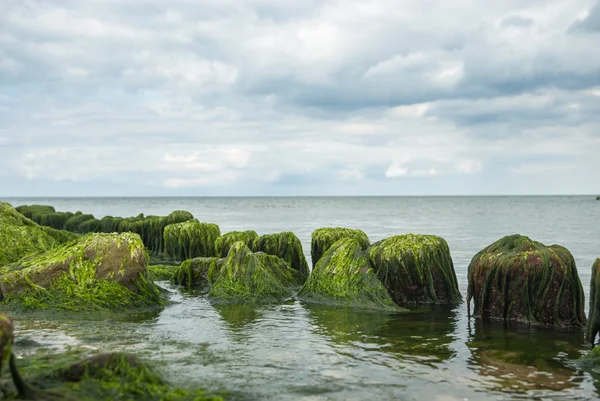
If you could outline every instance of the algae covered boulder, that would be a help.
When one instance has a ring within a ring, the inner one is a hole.
[[[560,327],[583,327],[586,321],[584,313],[584,295],[573,257],[567,249],[559,245],[547,246],[522,235],[511,235],[498,240],[475,255],[468,268],[468,290],[467,303],[470,313],[470,299],[474,300],[474,317],[485,318]]]
[[[589,312],[586,330],[586,340],[591,343],[594,344],[598,333],[600,332],[600,257],[593,263],[592,270],[590,289]]]
[[[326,227],[324,228],[320,228],[314,231],[311,236],[311,252],[312,266],[314,268],[321,257],[334,243],[343,238],[349,238],[357,240],[363,250],[366,250],[370,244],[368,236],[361,230],[336,227]]]
[[[254,239],[251,247],[253,252],[263,252],[267,254],[277,256],[285,261],[287,265],[298,272],[303,281],[308,277],[309,273],[308,265],[304,255],[301,242],[295,234],[291,232],[282,232],[279,233],[263,235]]]
[[[88,234],[75,241],[38,255],[27,257],[0,269],[0,295],[3,304],[34,308],[53,308],[77,310],[96,309],[118,309],[156,305],[161,303],[163,299],[162,293],[157,286],[146,280],[146,270],[147,256],[140,238],[137,234],[128,233],[114,234]]]
[[[13,334],[13,323],[11,318],[7,315],[1,312],[0,313],[0,378],[2,376],[4,369],[8,364],[12,352]]]
[[[320,259],[307,280],[298,293],[298,297],[306,302],[332,304],[362,308],[396,311],[402,310],[395,304],[382,283],[377,277],[370,265],[368,255],[357,240],[346,238],[338,241],[330,247]]]
[[[236,242],[240,241],[246,244],[246,246],[251,247],[253,242],[259,236],[256,232],[252,230],[246,231],[234,231],[226,233],[218,237],[215,242],[216,252],[216,256],[221,257],[226,257],[232,245]]]
[[[242,242],[236,242],[232,246],[220,269],[213,275],[209,275],[208,279],[211,286],[209,296],[228,301],[237,302],[280,300],[292,296],[291,289],[298,281],[296,272],[288,266],[286,262],[278,258],[263,256],[254,253]]]
[[[196,257],[210,257],[216,255],[215,244],[216,239],[220,236],[220,230],[218,225],[210,223],[202,223],[195,219],[168,225],[164,228],[165,252],[168,256],[172,257],[178,260],[184,260]]]
[[[219,271],[225,260],[214,257],[199,257],[184,261],[181,265],[176,268],[171,280],[173,284],[181,285],[191,289],[197,288],[200,289],[207,289],[208,284],[214,282],[215,276]]]
[[[454,268],[448,245],[444,239],[433,235],[411,234],[393,236],[375,243],[369,247],[368,251],[370,262],[377,276],[385,286],[394,301],[399,304],[414,303],[458,303],[461,299]]]

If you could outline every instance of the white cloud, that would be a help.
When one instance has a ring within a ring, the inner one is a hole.
[[[342,180],[349,181],[358,181],[363,179],[364,177],[364,168],[361,166],[351,166],[345,169],[344,169],[339,172],[339,176]]]
[[[385,173],[386,178],[394,178],[403,177],[407,175],[408,173],[408,168],[397,162],[393,162],[388,168]]]
[[[438,172],[435,168],[432,168],[428,169],[422,169],[416,170],[410,174],[413,176],[434,176],[438,174]]]
[[[480,161],[469,159],[465,160],[461,160],[458,164],[457,169],[459,173],[474,173],[482,171],[483,167],[482,163]]]

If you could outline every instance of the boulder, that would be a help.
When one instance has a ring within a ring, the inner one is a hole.
[[[320,259],[308,278],[298,293],[298,297],[302,300],[311,303],[319,303],[370,309],[377,309],[391,311],[403,311],[393,301],[383,284],[377,277],[370,265],[368,254],[363,250],[360,242],[350,238],[343,238],[332,245]]]
[[[158,287],[146,279],[146,270],[147,256],[140,238],[137,234],[127,233],[115,234],[89,234],[81,237],[76,241],[34,256],[26,257],[15,263],[0,268],[0,296],[4,304],[14,304],[25,307],[36,308],[54,308],[74,310],[105,309],[116,309],[156,305],[162,303],[164,297]]]
[[[180,261],[190,259],[196,257],[210,257],[216,255],[215,242],[220,235],[220,230],[218,225],[210,223],[201,223],[196,218],[188,221],[167,225],[164,229],[164,237],[165,243],[164,250],[167,255]]]
[[[7,315],[1,312],[0,313],[0,376],[1,378],[5,367],[8,366],[10,357],[12,352],[12,346],[14,338],[13,331],[13,323],[11,318]]]
[[[175,271],[171,280],[173,284],[181,285],[186,287],[189,289],[205,289],[207,292],[210,288],[208,287],[210,283],[214,282],[216,274],[218,273],[226,259],[219,259],[215,257],[200,257],[198,258],[190,259],[185,261],[175,269]]]
[[[314,268],[322,256],[334,243],[343,238],[351,238],[357,240],[363,250],[366,250],[370,244],[368,236],[364,232],[360,230],[336,227],[327,227],[325,228],[319,228],[312,233],[311,240],[311,251],[312,267]]]
[[[592,271],[590,289],[589,311],[586,329],[586,340],[593,345],[595,342],[597,335],[600,331],[600,257],[592,264]]]
[[[487,318],[508,321],[559,327],[584,327],[586,320],[584,313],[584,294],[573,256],[567,249],[559,245],[547,246],[522,235],[511,235],[498,240],[475,255],[468,268],[468,287],[467,304],[470,315],[470,300],[474,299],[474,316],[478,318]]]
[[[218,237],[215,242],[216,250],[216,256],[221,257],[226,257],[232,245],[236,242],[240,241],[246,244],[246,246],[251,247],[253,242],[259,236],[256,232],[252,230],[246,231],[235,231],[229,232]]]
[[[263,256],[254,253],[242,242],[236,242],[232,246],[220,269],[213,274],[208,274],[208,280],[211,287],[208,295],[217,299],[234,302],[253,302],[277,301],[290,297],[292,293],[291,289],[297,282],[297,272],[288,266],[286,262],[278,258]]]
[[[276,256],[284,260],[288,266],[297,271],[304,282],[309,274],[308,264],[304,255],[301,242],[295,234],[291,232],[281,232],[279,233],[263,235],[254,239],[251,248],[253,252],[263,252],[267,254]]]
[[[448,245],[444,239],[435,235],[406,234],[394,236],[375,243],[369,247],[368,251],[370,262],[377,276],[385,286],[394,301],[399,304],[416,303],[456,303],[460,301],[461,297],[453,264]]]

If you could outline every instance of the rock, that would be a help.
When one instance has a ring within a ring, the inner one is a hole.
[[[17,211],[38,224],[43,226],[47,226],[59,230],[65,230],[66,221],[73,216],[73,213],[56,212],[54,207],[45,205],[24,205],[16,208]]]
[[[0,312],[0,377],[2,376],[5,367],[9,364],[9,360],[12,353],[12,346],[14,339],[13,328],[13,324],[12,320],[9,316],[4,313]]]
[[[370,265],[368,254],[363,250],[360,242],[354,239],[343,238],[332,245],[321,258],[298,293],[298,297],[306,302],[348,306],[359,308],[376,309],[391,311],[403,311],[394,302],[381,282],[377,277]]]
[[[210,257],[216,255],[215,242],[220,235],[220,230],[218,225],[209,223],[200,223],[196,218],[188,221],[167,225],[164,229],[165,253],[169,256],[181,261],[197,257]]]
[[[301,242],[295,234],[291,232],[280,232],[282,233],[269,234],[258,237],[253,242],[251,248],[253,252],[263,252],[267,254],[276,256],[284,260],[289,267],[299,272],[303,283],[309,275],[308,265],[304,255]]]
[[[220,270],[226,259],[221,259],[214,257],[201,257],[187,260],[177,267],[171,280],[175,284],[184,286],[190,289],[198,288],[199,289],[206,289],[206,293],[210,288],[207,286],[215,281],[215,276]]]
[[[368,236],[363,231],[354,229],[326,227],[327,228],[319,228],[312,233],[311,240],[311,251],[312,267],[314,268],[321,257],[334,243],[343,238],[351,238],[357,240],[363,250],[366,250],[370,244]]]
[[[151,281],[170,281],[173,277],[179,266],[175,265],[147,265],[147,279]]]
[[[114,234],[87,234],[76,241],[38,255],[21,259],[20,261],[4,267],[0,270],[0,291],[3,303],[13,304],[33,308],[55,308],[76,310],[97,309],[119,309],[127,307],[140,307],[160,304],[163,299],[162,293],[157,286],[146,279],[146,253],[140,238],[137,234],[128,233]]]
[[[252,253],[248,247],[242,242],[236,242],[232,246],[221,268],[216,273],[207,275],[211,288],[208,295],[221,300],[236,302],[258,301],[263,302],[282,300],[292,295],[291,288],[297,281],[297,273],[282,260],[276,262],[273,257],[267,257]]]
[[[451,256],[448,245],[444,239],[433,235],[408,234],[394,236],[375,243],[369,247],[368,251],[370,262],[377,276],[385,286],[394,301],[399,304],[414,303],[458,303],[461,298]]]
[[[82,227],[83,223],[89,220],[96,220],[92,214],[84,214],[78,211],[71,217],[66,221],[65,226],[65,230],[72,232],[78,233],[82,234],[88,232],[83,230],[85,226]]]
[[[584,295],[573,257],[567,249],[558,245],[547,246],[520,235],[511,235],[498,240],[475,255],[468,268],[468,289],[467,304],[469,308],[471,297],[474,301],[474,317],[561,327],[583,327],[586,321],[584,313]]]
[[[252,230],[247,231],[235,231],[229,232],[218,237],[215,242],[216,250],[216,256],[221,257],[226,257],[232,245],[236,242],[240,241],[246,244],[246,246],[251,247],[254,240],[258,238],[258,234]]]
[[[595,342],[597,334],[600,332],[600,257],[592,264],[592,271],[590,289],[589,314],[586,329],[586,340],[593,345]]]
[[[597,196],[596,199],[598,201],[600,201],[600,196]]]

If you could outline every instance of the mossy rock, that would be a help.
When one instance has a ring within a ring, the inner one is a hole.
[[[591,343],[594,344],[598,333],[600,332],[600,257],[592,264],[592,271],[590,287],[589,314],[586,329],[586,340]]]
[[[311,236],[311,251],[312,267],[314,268],[322,256],[334,243],[343,238],[349,238],[357,240],[363,250],[366,250],[370,244],[368,236],[361,230],[336,227],[327,227],[323,228],[320,228],[314,231]]]
[[[475,255],[468,268],[468,291],[467,302],[470,307],[470,300],[474,299],[474,317],[486,319],[486,318],[559,327],[583,327],[586,322],[584,311],[584,294],[573,256],[565,247],[558,245],[547,246],[522,235],[511,235],[498,240]]]
[[[263,302],[278,301],[290,297],[292,293],[291,288],[296,281],[297,273],[283,261],[277,263],[273,259],[253,253],[242,241],[233,244],[220,270],[214,274],[214,282],[212,275],[208,276],[211,287],[208,295],[219,300],[233,302]]]
[[[8,366],[10,356],[12,352],[12,347],[14,336],[13,331],[14,329],[12,320],[9,316],[4,313],[0,312],[0,377],[1,379],[5,367]]]
[[[581,357],[577,362],[577,366],[584,368],[596,368],[600,367],[600,346],[596,346],[589,352]]]
[[[178,267],[179,266],[173,265],[147,265],[147,279],[151,281],[170,281],[173,277]]]
[[[215,276],[220,270],[226,259],[219,259],[215,257],[200,257],[184,261],[181,265],[176,268],[171,281],[173,284],[185,286],[189,289],[205,289],[207,293],[210,288],[209,285],[215,281]]]
[[[45,229],[16,211],[10,204],[6,203],[0,202],[0,267],[7,264],[15,262],[26,256],[49,250],[55,248],[60,245],[60,241],[56,238],[60,233],[49,228]]]
[[[298,293],[298,297],[304,301],[312,303],[319,303],[370,309],[377,309],[396,312],[403,311],[394,302],[381,282],[377,277],[370,265],[368,255],[364,250],[361,243],[355,239],[347,238],[342,238],[332,245],[321,258]]]
[[[81,226],[85,221],[95,219],[92,214],[83,214],[80,212],[76,212],[73,216],[68,219],[65,224],[65,230],[81,234],[85,232]]]
[[[197,257],[211,257],[216,255],[215,242],[220,235],[220,230],[218,225],[210,223],[201,223],[196,218],[185,222],[167,225],[164,229],[164,233],[165,245],[164,250],[167,255],[181,261]]]
[[[447,242],[443,238],[433,235],[409,234],[389,237],[370,246],[368,250],[370,262],[377,276],[385,286],[394,301],[399,304],[418,303],[458,303],[461,299],[452,259]]]
[[[216,252],[216,257],[226,257],[232,245],[236,242],[240,241],[246,244],[246,246],[251,247],[253,242],[258,236],[257,232],[252,230],[246,231],[235,231],[229,232],[218,237],[215,242]]]
[[[291,232],[281,232],[279,233],[263,235],[253,240],[251,248],[253,252],[263,252],[267,254],[276,256],[284,260],[288,266],[297,271],[304,282],[309,274],[308,264],[304,255],[301,242],[295,234]]]
[[[3,305],[30,308],[50,308],[74,310],[109,310],[160,305],[163,301],[163,295],[158,286],[146,280],[147,255],[138,234],[122,233],[120,234],[90,234],[80,237],[77,242],[72,242],[38,255],[23,258],[18,262],[0,268],[0,293]]]

